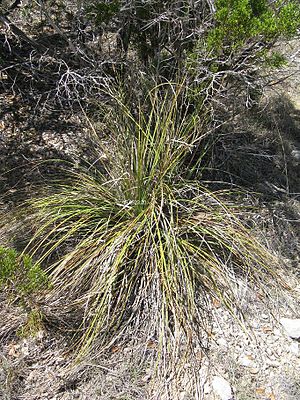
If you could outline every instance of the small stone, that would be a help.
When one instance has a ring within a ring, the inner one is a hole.
[[[218,397],[222,400],[233,400],[233,395],[231,387],[228,381],[224,379],[225,378],[219,376],[215,376],[212,380],[212,386],[213,390]]]
[[[36,335],[36,338],[40,340],[44,338],[45,334],[46,333],[42,330],[39,330]]]
[[[273,331],[274,336],[277,336],[273,338],[275,339],[273,340],[278,340],[278,336],[282,336],[282,335],[279,329],[277,328],[276,327]]]
[[[299,339],[300,337],[300,319],[292,319],[286,318],[282,318],[281,317],[280,322],[288,335],[290,337],[293,339]]]
[[[189,396],[187,392],[185,391],[181,391],[183,392],[180,392],[179,396],[179,400],[188,400],[189,398]]]
[[[242,366],[247,367],[256,368],[256,366],[252,356],[248,355],[245,355],[239,358],[239,364]]]
[[[36,380],[37,375],[36,371],[31,371],[27,376],[27,381],[31,382],[35,380]]]
[[[28,356],[29,354],[29,345],[27,341],[25,339],[22,344],[21,351],[24,356]]]
[[[294,160],[299,162],[300,160],[300,150],[297,150],[295,149],[291,151],[291,155]]]
[[[227,343],[226,339],[222,338],[220,338],[217,340],[217,344],[222,347],[227,347],[228,343]]]
[[[258,321],[254,321],[251,323],[251,327],[254,329],[259,329],[259,325],[260,326]]]
[[[294,355],[299,356],[299,344],[297,342],[293,342],[289,347],[289,351],[294,354]]]
[[[204,385],[203,389],[203,393],[206,395],[210,394],[212,390],[212,389],[209,383],[207,381]]]
[[[254,375],[254,374],[258,374],[259,372],[259,368],[251,368],[250,371],[250,373]]]
[[[132,352],[132,348],[128,347],[125,347],[123,350],[124,353],[127,354],[131,352]]]

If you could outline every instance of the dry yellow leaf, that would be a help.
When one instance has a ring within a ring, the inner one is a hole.
[[[114,353],[118,352],[119,350],[120,352],[120,347],[118,346],[112,346],[111,348],[111,352]]]
[[[256,394],[261,395],[265,395],[266,393],[265,388],[259,387],[261,388],[257,388],[256,390]]]
[[[269,326],[264,326],[262,329],[264,333],[269,333],[273,331],[273,329]]]

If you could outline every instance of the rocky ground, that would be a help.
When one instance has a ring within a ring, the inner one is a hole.
[[[274,78],[274,84],[267,92],[266,97],[255,117],[250,115],[248,123],[235,136],[241,138],[239,150],[226,160],[220,159],[221,164],[234,171],[240,169],[241,180],[252,189],[262,193],[259,213],[253,222],[254,228],[259,231],[263,241],[281,260],[281,270],[292,289],[288,291],[271,288],[268,300],[263,303],[259,292],[251,291],[241,284],[236,287],[241,306],[246,318],[245,324],[238,322],[219,304],[214,304],[212,310],[213,321],[208,350],[194,353],[197,366],[195,372],[202,386],[196,400],[300,400],[300,312],[299,303],[300,285],[299,262],[300,240],[300,107],[300,48],[295,42],[285,49],[289,58],[290,66]],[[164,394],[151,384],[151,372],[146,357],[143,363],[137,363],[139,350],[129,345],[124,348],[113,348],[99,360],[70,366],[69,344],[66,337],[53,328],[46,327],[41,324],[35,336],[29,338],[21,329],[28,322],[25,311],[13,304],[9,304],[2,298],[0,302],[0,400],[117,400],[164,399]],[[15,99],[1,94],[0,99],[0,188],[3,211],[14,204],[16,187],[22,183],[25,191],[30,189],[30,183],[33,178],[42,180],[52,170],[35,162],[47,158],[63,158],[78,163],[87,150],[80,122],[71,116],[62,122],[58,115],[50,116],[42,123],[26,117],[31,106],[24,103],[23,108],[15,107]],[[183,374],[177,395],[180,400],[196,399],[190,384]],[[4,243],[6,238],[3,232],[0,243]],[[195,366],[185,365],[186,371]],[[155,351],[149,345],[148,352]],[[247,161],[241,165],[241,158]]]
[[[197,375],[201,384],[201,390],[196,400],[298,400],[300,396],[300,350],[299,346],[300,330],[299,303],[295,300],[283,298],[281,293],[272,293],[278,297],[267,305],[263,305],[258,295],[241,288],[241,300],[247,320],[245,329],[225,310],[216,303],[213,310],[214,323],[211,330],[209,350],[205,353],[200,350],[194,354],[198,359]],[[148,384],[151,380],[151,370],[146,360],[141,364],[136,361],[140,350],[129,345],[124,348],[114,348],[96,362],[87,362],[69,367],[68,344],[65,337],[52,330],[40,329],[34,337],[23,338],[14,334],[17,328],[24,325],[26,318],[20,309],[19,316],[15,308],[1,308],[3,326],[10,326],[10,332],[1,330],[1,354],[0,392],[3,399],[30,400],[66,400],[79,399],[84,400],[164,399],[164,395]],[[179,385],[178,398],[182,400],[193,399],[191,383],[183,374]],[[187,364],[183,369],[187,371],[191,366]]]

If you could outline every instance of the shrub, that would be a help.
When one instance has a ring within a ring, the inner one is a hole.
[[[205,327],[205,315],[210,298],[217,298],[230,308],[238,306],[235,294],[235,283],[239,276],[247,276],[249,283],[266,284],[274,274],[267,266],[271,257],[237,218],[234,205],[229,200],[232,193],[225,190],[212,191],[198,181],[189,179],[189,167],[187,160],[191,150],[201,141],[201,118],[188,114],[180,105],[181,88],[169,84],[164,90],[152,89],[143,104],[136,104],[133,111],[116,96],[112,96],[113,106],[106,109],[103,125],[110,145],[102,149],[106,156],[105,173],[92,167],[71,173],[71,183],[63,183],[56,188],[56,193],[34,200],[31,204],[40,227],[31,244],[32,252],[43,251],[40,262],[65,245],[65,256],[48,267],[53,286],[46,303],[56,305],[58,311],[83,314],[81,326],[77,330],[81,336],[79,346],[82,354],[91,349],[103,350],[118,340],[147,340],[150,336],[157,344],[159,360],[167,361],[169,355],[174,363],[180,349],[178,344],[184,337],[189,350],[194,339],[201,340]]]
[[[202,106],[204,102],[212,109],[212,116],[215,120],[219,118],[216,109],[222,109],[227,111],[231,108],[237,113],[242,103],[248,107],[259,100],[262,90],[267,84],[270,69],[281,67],[285,64],[284,56],[272,50],[276,42],[282,38],[290,38],[297,33],[300,26],[300,6],[298,2],[292,0],[288,1],[275,1],[271,3],[267,0],[216,0],[215,5],[216,10],[211,16],[211,25],[206,27],[201,35],[195,39],[192,51],[188,52],[186,59],[186,73],[189,79],[190,98]]]
[[[18,299],[25,299],[48,286],[48,279],[45,273],[41,268],[39,264],[34,264],[29,256],[25,254],[19,255],[15,250],[10,248],[0,247],[0,287]]]
[[[215,25],[208,33],[207,42],[209,48],[216,51],[229,53],[238,48],[244,46],[249,42],[260,44],[264,47],[269,43],[273,43],[280,36],[292,36],[296,34],[300,24],[300,7],[298,2],[277,0],[271,5],[269,0],[216,0],[216,12],[214,17]]]

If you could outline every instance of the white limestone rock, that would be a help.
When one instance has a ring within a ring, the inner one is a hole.
[[[281,318],[280,321],[281,324],[285,330],[289,337],[290,337],[293,339],[300,339],[300,319],[293,319],[285,318]]]
[[[222,377],[218,376],[214,376],[212,380],[212,387],[214,392],[220,399],[221,400],[233,400],[233,396],[232,389],[228,381]]]

